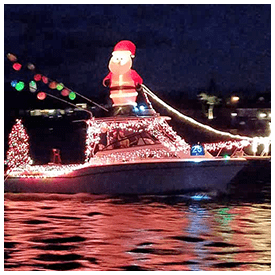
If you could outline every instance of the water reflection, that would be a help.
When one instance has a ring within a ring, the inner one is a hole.
[[[204,202],[190,201],[180,197],[162,196],[154,196],[115,198],[90,195],[86,194],[70,195],[55,195],[39,194],[33,195],[5,194],[5,270],[158,270],[271,270],[271,233],[270,228],[271,208],[269,203],[257,203],[238,204],[229,206],[223,203],[211,201]]]

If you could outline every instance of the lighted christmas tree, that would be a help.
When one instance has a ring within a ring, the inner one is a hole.
[[[9,148],[7,152],[7,161],[6,161],[8,168],[9,171],[14,168],[23,168],[27,165],[32,163],[32,161],[30,157],[29,142],[29,137],[20,119],[17,119],[15,124],[12,128],[11,132],[9,135]]]

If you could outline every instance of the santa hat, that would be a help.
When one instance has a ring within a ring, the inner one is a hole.
[[[119,42],[115,45],[113,52],[118,51],[130,51],[133,58],[135,55],[136,47],[131,41],[127,40],[123,40]]]

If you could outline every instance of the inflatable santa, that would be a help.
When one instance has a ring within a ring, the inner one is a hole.
[[[132,42],[127,40],[123,40],[116,44],[113,51],[108,67],[110,71],[108,75],[104,78],[103,83],[104,87],[108,86],[110,89],[110,97],[113,103],[113,107],[120,110],[131,109],[137,104],[136,101],[138,93],[137,90],[141,88],[141,85],[143,81],[142,79],[135,70],[131,69],[132,65],[132,59],[135,55],[136,46]]]

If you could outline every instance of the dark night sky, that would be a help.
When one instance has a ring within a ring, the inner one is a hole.
[[[116,5],[106,4],[104,5],[4,5],[4,21],[5,55],[9,52],[13,53],[23,60],[34,63],[43,73],[63,83],[72,89],[92,98],[108,92],[102,85],[102,80],[108,72],[107,66],[114,45],[120,40],[127,39],[135,43],[137,47],[136,57],[132,67],[141,75],[146,85],[154,91],[159,91],[163,93],[167,91],[178,91],[186,95],[197,97],[197,92],[208,88],[211,78],[215,81],[217,89],[223,93],[241,90],[245,90],[250,93],[271,90],[271,5],[195,5]],[[11,81],[8,71],[5,67],[5,82]],[[5,60],[5,66],[11,66]]]

